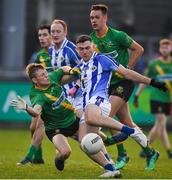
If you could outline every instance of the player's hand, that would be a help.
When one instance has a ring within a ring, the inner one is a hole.
[[[136,94],[134,97],[133,104],[135,108],[138,108],[138,96]]]
[[[153,87],[158,88],[160,90],[165,91],[163,92],[167,91],[167,88],[165,82],[161,82],[155,79],[151,79],[150,85]]]
[[[68,91],[69,95],[72,97],[74,97],[79,87],[80,86],[76,85]]]
[[[79,68],[75,67],[71,69],[70,68],[69,74],[72,75],[77,76],[81,75],[81,72]]]
[[[27,106],[26,101],[19,96],[17,96],[17,99],[12,100],[11,105],[12,106],[18,110],[26,110]]]

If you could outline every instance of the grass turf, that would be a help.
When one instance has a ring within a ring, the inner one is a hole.
[[[55,150],[52,143],[46,137],[43,142],[43,152],[45,163],[45,165],[34,165],[30,164],[20,167],[16,166],[16,163],[22,159],[26,153],[28,147],[30,142],[30,132],[25,130],[0,130],[0,179],[63,179],[95,179],[105,171],[96,164],[90,160],[88,158],[79,148],[77,143],[74,141],[69,139],[70,144],[72,148],[72,153],[70,157],[67,161],[65,165],[65,170],[62,172],[57,171],[54,165]],[[121,170],[122,178],[129,179],[133,178],[138,179],[158,179],[165,178],[169,179],[172,178],[172,160],[168,159],[167,155],[159,140],[154,145],[155,148],[160,151],[160,156],[154,171],[148,172],[145,169],[146,163],[145,159],[140,158],[138,155],[140,148],[131,138],[125,142],[125,146],[130,157],[129,163]],[[108,147],[109,153],[114,161],[117,154],[116,147],[114,146]],[[172,138],[172,132],[170,135],[170,141]]]

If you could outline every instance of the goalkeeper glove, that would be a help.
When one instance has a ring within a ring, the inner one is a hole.
[[[27,106],[26,101],[19,96],[18,95],[16,100],[12,100],[11,105],[12,106],[18,110],[26,110],[27,108]]]
[[[165,91],[163,92],[167,91],[167,88],[165,82],[161,82],[155,79],[151,79],[150,86],[157,88],[160,90]]]
[[[79,68],[75,67],[69,70],[69,74],[72,75],[77,76],[77,77],[81,75],[81,72]]]

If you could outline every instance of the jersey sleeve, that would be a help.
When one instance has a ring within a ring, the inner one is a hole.
[[[33,106],[38,105],[43,106],[44,105],[44,101],[42,100],[45,98],[40,95],[36,95],[34,96],[30,95],[30,99],[32,107],[35,107]]]
[[[117,70],[120,64],[116,61],[113,59],[112,58],[112,57],[105,55],[107,56],[103,55],[100,55],[99,57],[99,61],[101,65],[103,70],[106,71],[116,71],[116,68]]]
[[[60,68],[54,71],[49,73],[49,78],[54,81],[58,83],[59,83],[62,78],[64,74],[63,70]]]
[[[126,33],[122,31],[119,31],[116,37],[117,41],[118,39],[119,44],[125,47],[129,48],[131,45],[133,41],[133,39]]]
[[[72,68],[79,64],[80,64],[81,60],[81,58],[78,54],[75,47],[68,47],[68,53],[67,53],[69,57],[68,58],[70,59],[70,63]]]

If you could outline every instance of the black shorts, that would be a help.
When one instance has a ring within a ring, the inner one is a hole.
[[[109,95],[112,95],[120,97],[126,101],[126,103],[129,99],[134,89],[134,85],[135,86],[133,81],[129,80],[125,80],[121,81],[113,85],[110,85],[109,90]]]
[[[60,134],[62,134],[67,137],[70,136],[74,135],[78,130],[79,128],[79,122],[77,119],[73,124],[66,128],[53,129],[53,130],[46,131],[46,134],[50,141],[52,141],[52,139],[55,135]]]
[[[150,100],[152,101],[150,101],[151,109],[151,113],[156,114],[162,114],[162,113],[166,115],[170,115],[170,103],[164,103],[157,101]]]

